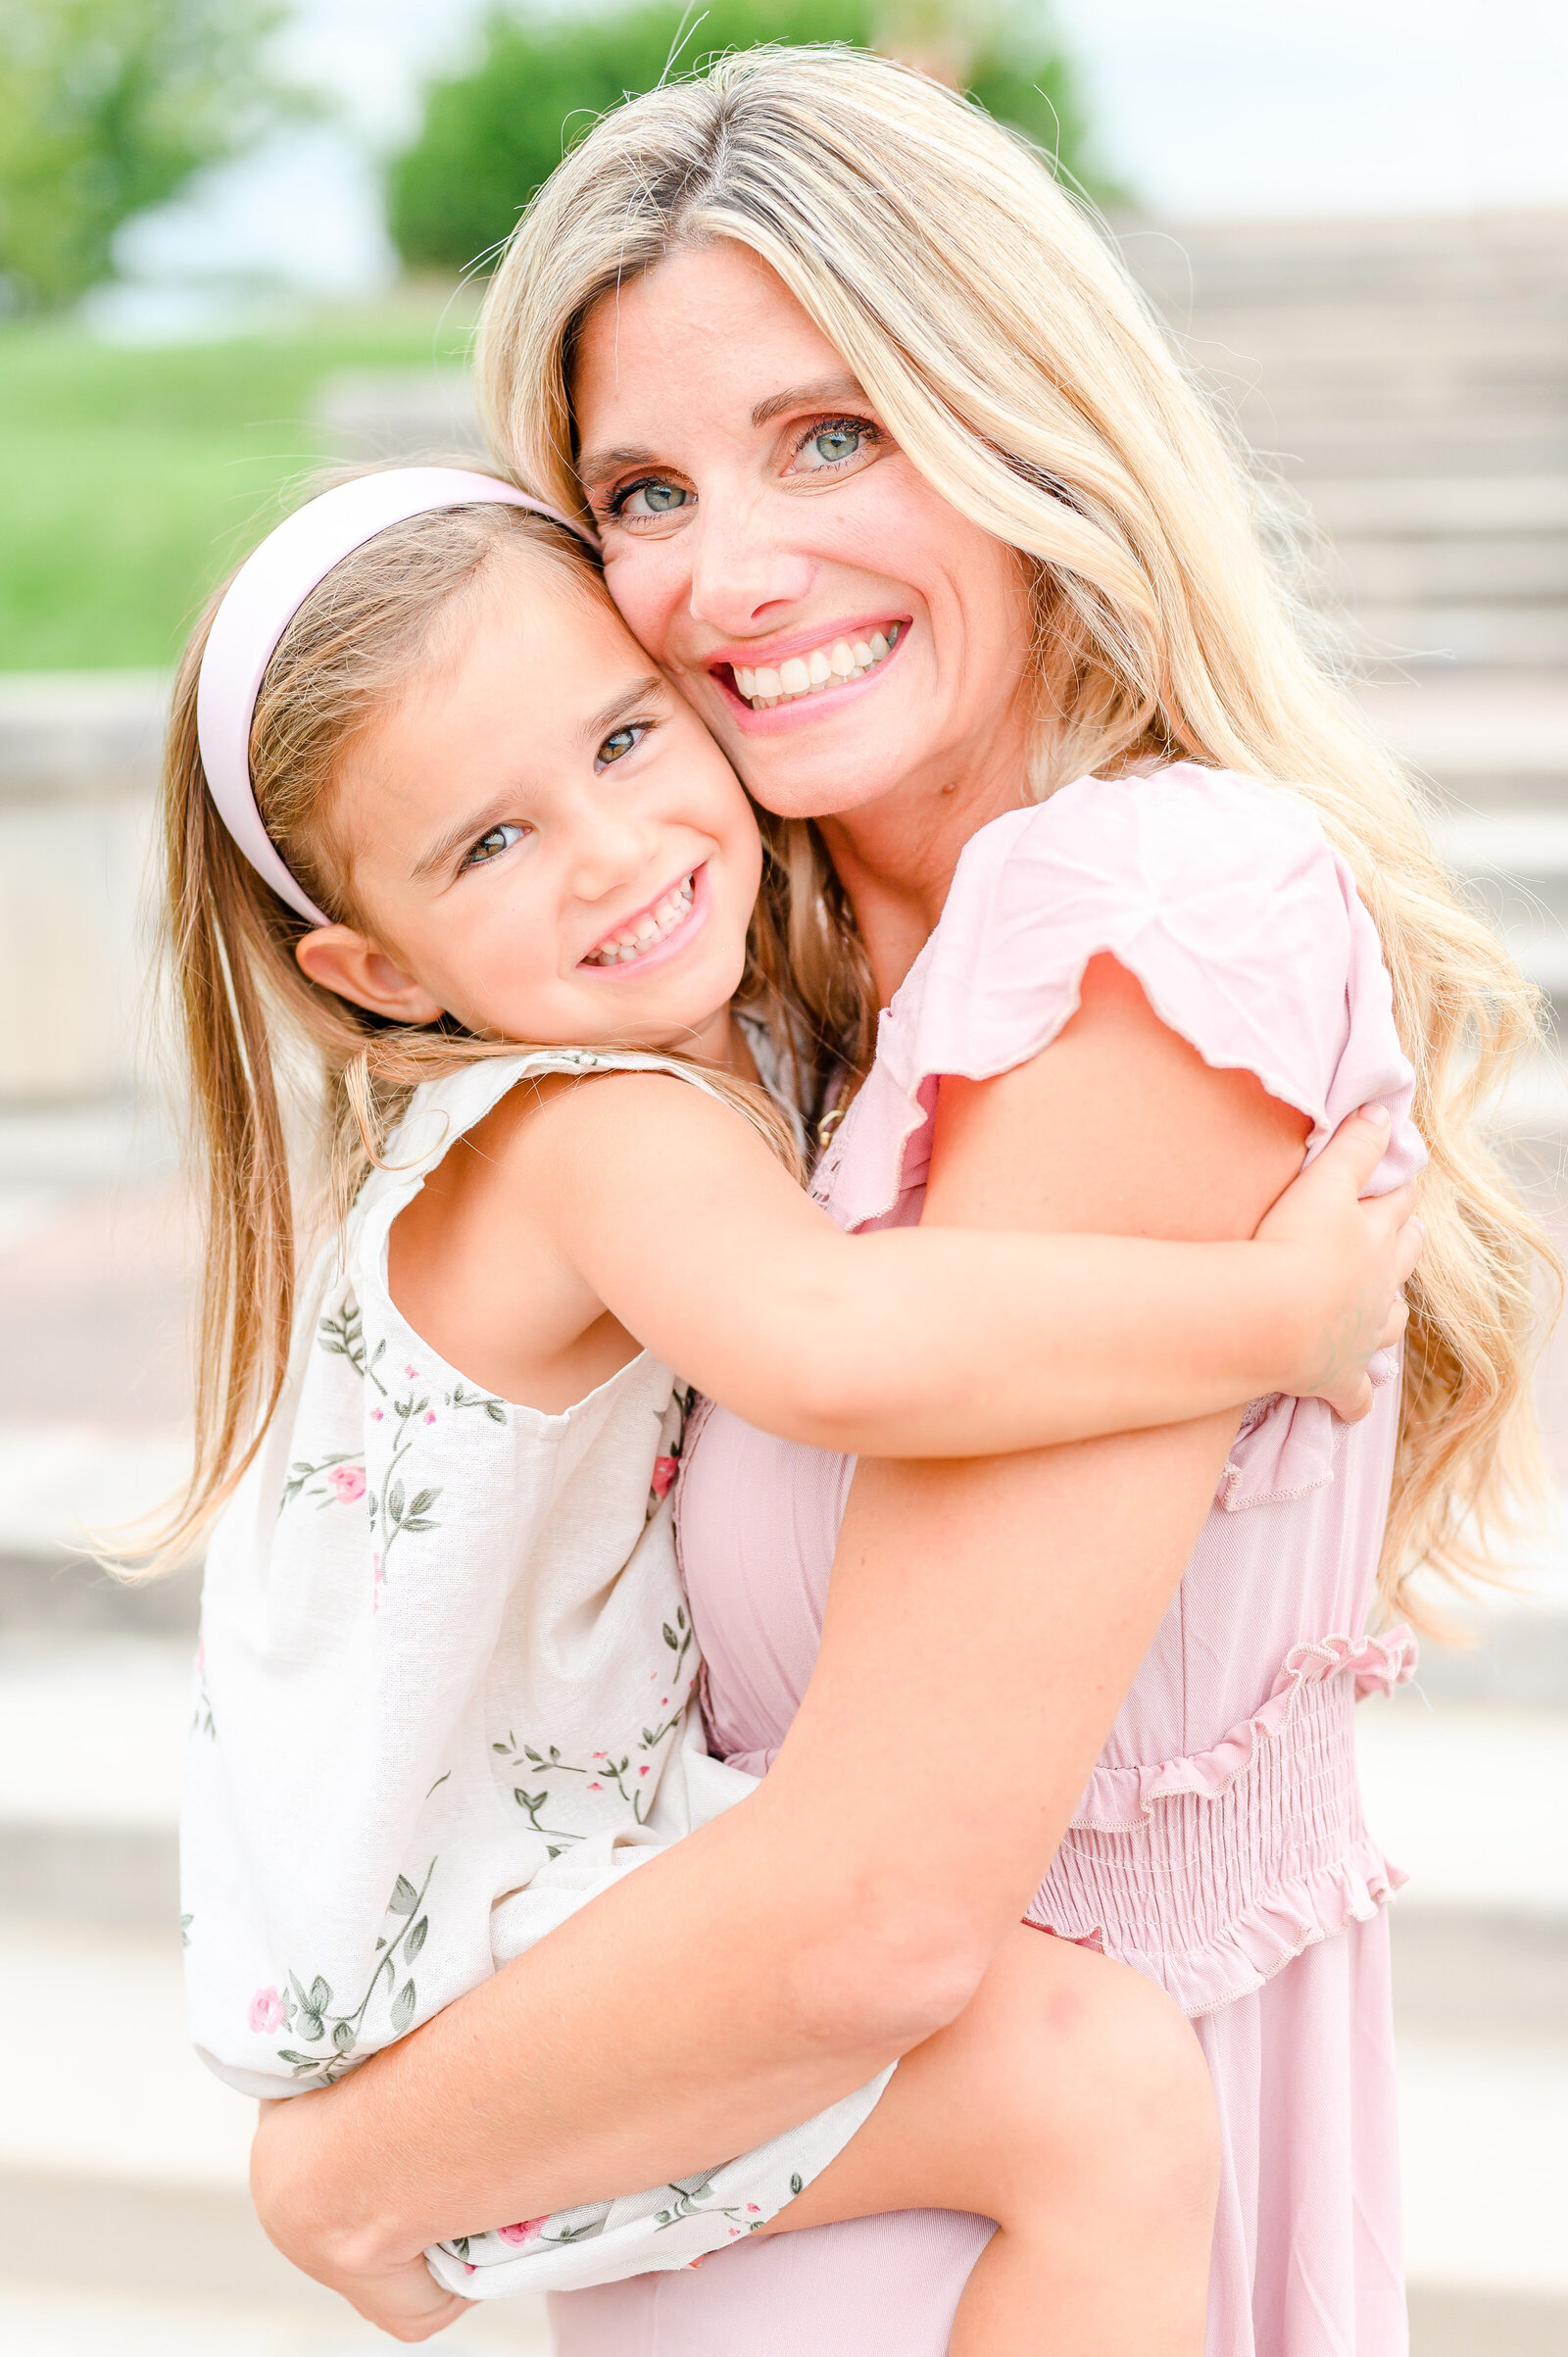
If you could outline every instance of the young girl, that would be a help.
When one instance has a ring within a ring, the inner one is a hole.
[[[1244,1246],[910,1230],[846,1239],[801,1194],[736,1013],[761,854],[748,803],[717,747],[625,631],[574,528],[498,480],[434,467],[369,473],[318,496],[263,543],[196,636],[177,684],[169,769],[171,901],[194,1087],[209,1151],[211,1230],[196,1472],[172,1546],[224,1510],[210,1545],[182,1855],[192,2030],[206,2060],[235,2087],[264,2098],[322,2086],[430,2016],[652,1853],[751,1793],[753,1781],[706,1756],[692,1701],[699,1668],[670,1537],[685,1380],[773,1431],[838,1449],[929,1456],[1022,1449],[1203,1413],[1283,1388],[1365,1410],[1367,1354],[1397,1335],[1416,1234],[1405,1196],[1356,1202],[1386,1141],[1374,1118],[1351,1122]],[[877,2208],[882,2156],[928,2146],[935,2203],[948,2143],[986,2143],[1000,2232],[971,2280],[952,2347],[973,2354],[1032,2347],[1043,2300],[1080,2348],[1200,2346],[1211,2164],[1206,2090],[1187,2025],[1147,1983],[1097,1956],[1020,1932],[956,2028],[804,2126],[678,2183],[471,2234],[429,2254],[437,2281],[465,2295],[566,2287],[689,2264],[740,2234]],[[335,1126],[352,1113],[376,1164],[297,1298],[287,1170],[268,1022],[281,1013],[321,1056]],[[1124,2181],[1125,2275],[1075,2327],[1054,2275],[1098,2145]],[[1019,2123],[1006,2087],[1064,1990],[1094,2114],[1037,2084]]]

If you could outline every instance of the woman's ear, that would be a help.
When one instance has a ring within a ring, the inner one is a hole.
[[[313,982],[379,1015],[403,1024],[431,1023],[445,1011],[423,987],[407,975],[388,956],[363,934],[340,924],[312,930],[297,943],[295,956],[302,972]]]

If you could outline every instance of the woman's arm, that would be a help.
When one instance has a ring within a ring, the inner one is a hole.
[[[1273,1391],[1325,1392],[1346,1416],[1366,1411],[1365,1360],[1403,1321],[1397,1294],[1417,1249],[1408,1194],[1358,1201],[1387,1145],[1387,1123],[1354,1118],[1300,1179],[1258,1243],[1183,1243],[1099,1234],[982,1234],[932,1225],[849,1238],[800,1193],[760,1139],[725,1108],[671,1079],[638,1076],[574,1088],[548,1100],[517,1133],[517,1189],[600,1300],[637,1340],[749,1423],[843,1454],[935,1457],[1032,1448],[1208,1413]],[[1083,1226],[1112,1227],[1099,1203],[1085,1200]]]
[[[455,2233],[686,2175],[811,2114],[958,2013],[1051,1860],[1123,1696],[1167,1606],[1211,1500],[1236,1418],[1223,1413],[1182,1426],[984,1461],[859,1465],[837,1555],[817,1670],[773,1770],[754,1796],[646,1867],[432,2022],[331,2089],[276,2107],[258,2136],[255,2188],[264,2223],[288,2255],[382,2321],[430,2295],[414,2261],[423,2244]],[[1096,967],[1077,1017],[1035,1062],[995,1081],[943,1087],[928,1205],[930,1221],[1074,1228],[1093,1220],[1134,1234],[1247,1236],[1298,1161],[1302,1123],[1244,1075],[1214,1072],[1152,1015],[1135,983]]]

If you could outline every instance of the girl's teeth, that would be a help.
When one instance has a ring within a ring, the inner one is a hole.
[[[633,961],[673,929],[691,909],[695,894],[695,876],[691,876],[668,894],[654,909],[617,935],[609,939],[589,956],[586,962],[604,965]]]
[[[779,703],[863,676],[897,645],[903,625],[893,624],[888,635],[877,631],[867,640],[837,639],[830,647],[814,649],[807,658],[789,658],[776,668],[764,666],[752,670],[736,665],[733,673],[739,693],[758,711],[772,710]]]

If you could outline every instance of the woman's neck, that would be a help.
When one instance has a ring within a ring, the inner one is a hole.
[[[821,818],[817,825],[852,905],[881,1006],[889,1004],[940,918],[963,846],[983,825],[1028,801],[1025,748],[1012,742],[979,772],[941,784],[905,785],[872,804]]]

